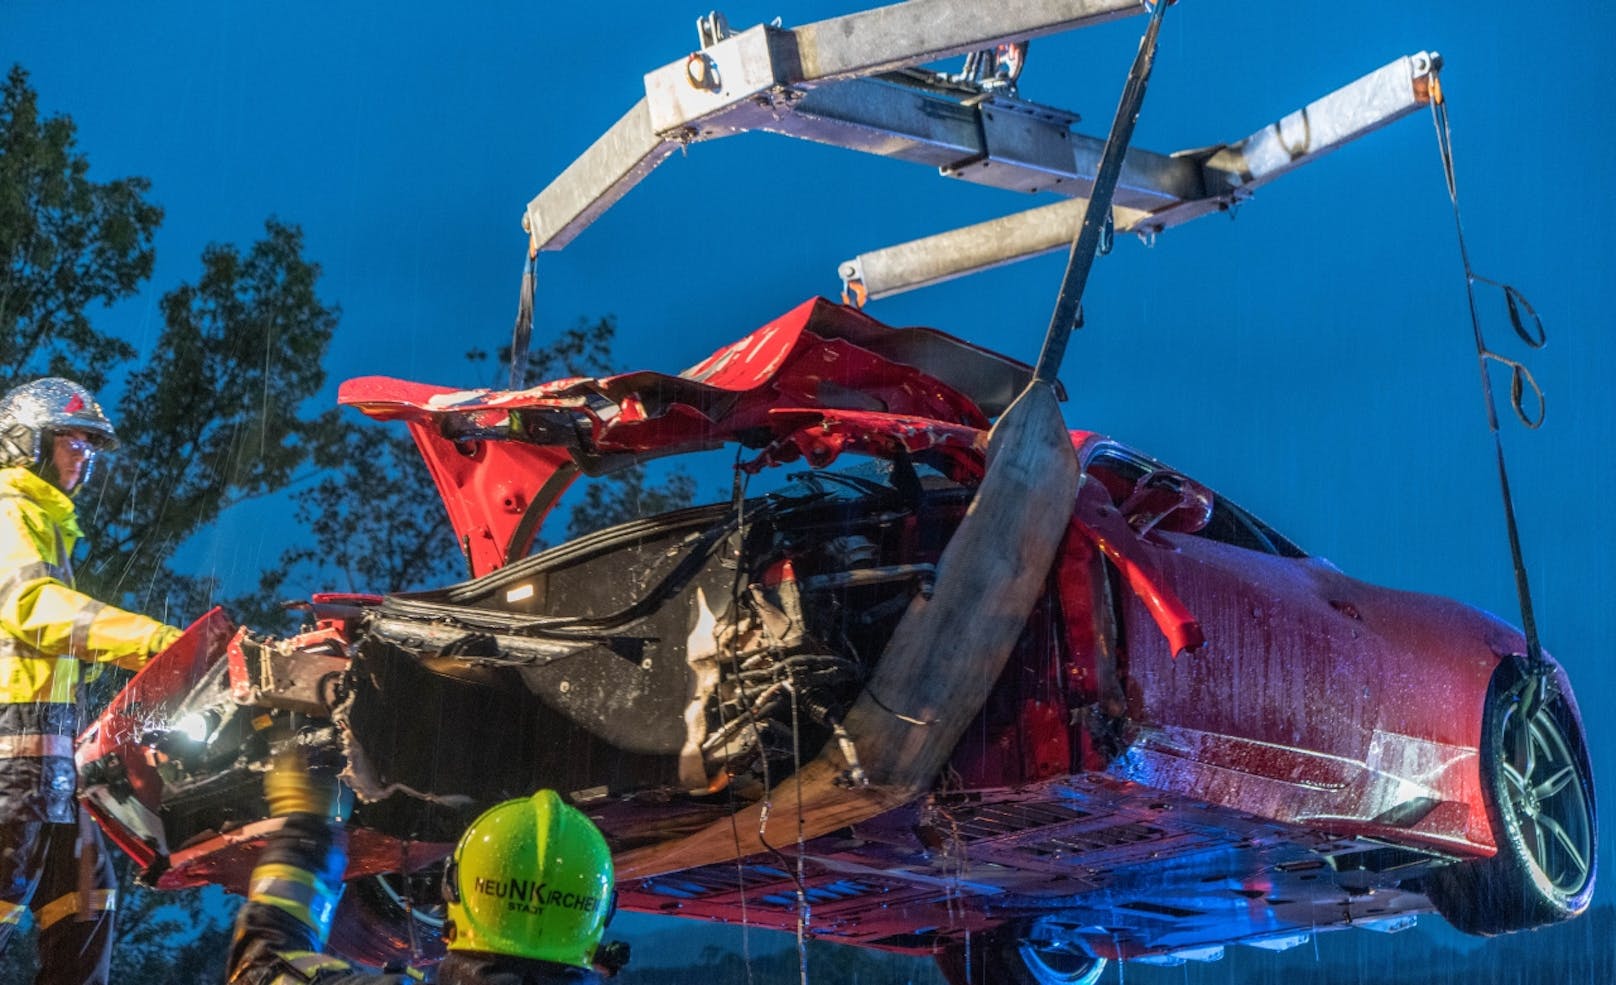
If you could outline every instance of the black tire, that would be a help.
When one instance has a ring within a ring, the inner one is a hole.
[[[1487,936],[1545,926],[1578,915],[1589,905],[1595,884],[1597,834],[1594,789],[1583,733],[1574,707],[1552,666],[1532,671],[1524,657],[1502,661],[1490,684],[1483,713],[1480,759],[1482,787],[1499,852],[1494,857],[1469,861],[1438,870],[1427,880],[1428,895],[1439,912],[1460,931]]]
[[[363,877],[350,881],[332,921],[328,949],[338,956],[373,967],[404,966],[424,967],[441,961],[445,952],[443,940],[443,904],[437,901],[438,867],[404,878],[394,874]]]
[[[1011,932],[974,935],[968,944],[963,941],[951,942],[935,953],[935,960],[944,979],[951,985],[1093,985],[1098,982],[1107,964],[1105,959],[1090,955],[1080,948],[1023,941]]]

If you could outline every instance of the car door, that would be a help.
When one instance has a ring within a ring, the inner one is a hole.
[[[1097,507],[1091,521],[1107,525],[1121,553],[1139,560],[1198,622],[1204,645],[1176,655],[1146,594],[1115,578],[1120,658],[1128,701],[1129,747],[1112,768],[1119,776],[1280,819],[1363,818],[1429,809],[1441,801],[1429,781],[1447,771],[1466,750],[1420,736],[1412,747],[1383,726],[1382,697],[1389,691],[1418,694],[1418,667],[1363,619],[1363,586],[1304,552],[1241,508],[1189,479],[1119,445],[1101,444],[1089,457],[1085,470],[1106,488],[1110,504]]]

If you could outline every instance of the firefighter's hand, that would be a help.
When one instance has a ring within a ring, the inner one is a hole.
[[[169,626],[164,626],[153,633],[148,644],[148,655],[154,656],[162,652],[178,640],[183,634],[182,630]]]
[[[592,962],[593,966],[603,977],[612,978],[628,964],[630,959],[630,944],[624,941],[603,941],[598,946]]]
[[[329,817],[335,805],[336,785],[329,780],[317,783],[310,773],[306,758],[301,750],[293,747],[277,754],[264,781],[265,796],[272,816],[278,817],[296,813],[306,813]]]

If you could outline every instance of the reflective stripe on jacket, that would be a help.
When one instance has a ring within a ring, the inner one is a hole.
[[[347,833],[338,825],[311,813],[286,814],[282,828],[271,832],[249,880],[248,900],[237,913],[226,978],[233,985],[407,985],[410,977],[391,973],[373,974],[358,970],[343,960],[321,953],[342,883],[346,860]]]
[[[72,500],[51,484],[23,468],[0,469],[0,815],[12,820],[72,822],[75,779],[70,744],[79,727],[76,700],[82,662],[112,664],[130,669],[142,667],[157,644],[173,630],[158,621],[99,602],[74,589],[70,557],[81,534]]]

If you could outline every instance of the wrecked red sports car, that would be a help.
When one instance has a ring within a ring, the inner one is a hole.
[[[364,960],[432,955],[435,868],[466,821],[493,801],[554,787],[595,819],[615,848],[623,909],[789,929],[806,913],[809,934],[854,945],[936,955],[948,976],[1031,982],[1091,981],[1107,958],[1171,963],[1213,957],[1229,942],[1279,948],[1343,925],[1397,930],[1432,908],[1466,932],[1493,933],[1542,925],[1580,913],[1594,890],[1595,803],[1582,726],[1565,673],[1496,618],[1454,602],[1356,582],[1196,481],[1095,433],[1070,432],[1083,471],[1074,510],[1042,594],[1003,670],[964,688],[971,723],[920,795],[851,812],[800,795],[800,779],[830,761],[829,795],[865,784],[850,707],[867,697],[900,718],[903,694],[865,694],[902,616],[929,598],[944,548],[974,499],[990,423],[1027,382],[1027,367],[927,329],[893,329],[824,300],[806,303],[684,373],[564,380],[519,392],[458,391],[380,378],[350,380],[340,399],[378,419],[404,421],[417,441],[476,577],[443,590],[381,597],[317,597],[310,631],[285,640],[236,629],[215,612],[137,677],[81,739],[79,761],[88,808],[156,886],[243,885],[266,821],[259,776],[276,748],[294,741],[342,776],[354,849],[335,945]],[[809,468],[775,491],[635,521],[529,555],[539,523],[576,476],[729,443],[742,447],[741,475],[802,460]]]

